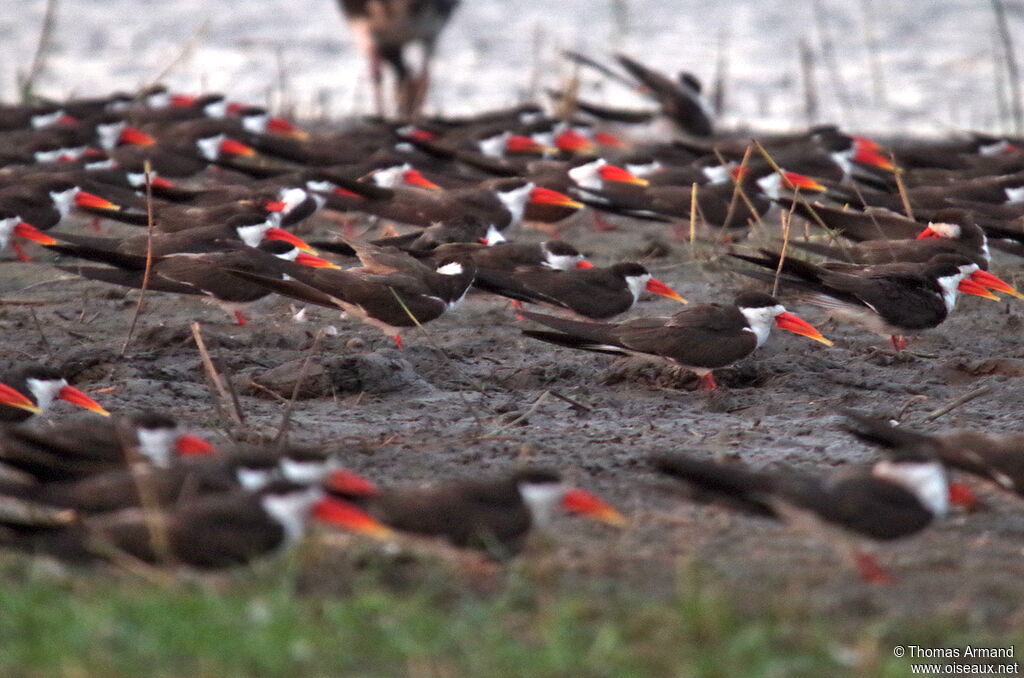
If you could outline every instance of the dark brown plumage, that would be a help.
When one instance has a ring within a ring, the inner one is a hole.
[[[384,331],[401,345],[399,334],[402,329],[432,321],[460,304],[476,274],[476,267],[470,259],[456,258],[439,262],[432,268],[399,250],[346,241],[355,249],[363,264],[361,268],[344,270],[314,269],[281,261],[279,272],[286,273],[291,280],[282,280],[235,269],[228,269],[231,274],[280,294],[305,302],[341,310]]]
[[[653,277],[641,264],[621,263],[609,267],[566,270],[557,270],[541,268],[521,269],[506,272],[483,268],[479,268],[474,284],[476,288],[523,302],[538,303],[569,311],[578,316],[593,319],[607,319],[625,312],[632,308],[645,290],[685,303],[684,299],[668,286]]]
[[[759,293],[744,293],[736,297],[733,305],[703,304],[689,308],[667,318],[638,318],[619,324],[581,322],[531,313],[522,315],[557,331],[523,330],[526,336],[568,347],[595,352],[666,360],[698,374],[705,388],[715,389],[712,370],[729,365],[749,355],[766,341],[773,321],[783,328],[825,343],[831,344],[809,325],[790,313],[775,298]]]

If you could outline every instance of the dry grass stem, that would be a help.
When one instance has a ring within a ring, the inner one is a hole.
[[[143,165],[144,171],[147,218],[147,240],[146,263],[138,301],[125,339],[120,350],[119,357],[123,358],[131,341],[139,318],[141,313],[146,293],[151,277],[153,258],[153,239],[155,224],[153,209],[152,181],[152,168],[149,160],[145,160]]]

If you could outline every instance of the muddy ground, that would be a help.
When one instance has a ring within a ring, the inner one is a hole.
[[[929,431],[963,426],[993,432],[1019,432],[1024,373],[1020,302],[962,299],[953,318],[896,356],[884,341],[849,326],[820,325],[836,345],[830,348],[778,330],[757,354],[718,375],[723,388],[714,398],[695,390],[695,380],[672,370],[558,348],[522,337],[507,303],[484,295],[471,296],[460,310],[406,336],[406,349],[399,351],[378,331],[324,309],[310,309],[305,323],[291,320],[292,303],[271,298],[247,327],[236,326],[218,309],[189,298],[150,293],[127,353],[119,358],[139,293],[66,276],[50,266],[44,253],[36,263],[0,262],[0,356],[5,364],[25,357],[63,367],[76,385],[94,394],[113,413],[152,408],[172,411],[186,426],[217,439],[276,435],[302,359],[313,357],[288,430],[292,441],[337,446],[347,466],[385,484],[500,472],[524,460],[557,466],[579,484],[604,495],[634,519],[622,532],[569,519],[558,522],[557,546],[540,546],[543,556],[574,576],[607,577],[656,594],[672,589],[679,570],[691,562],[736,586],[740,592],[790,591],[820,610],[867,616],[893,611],[915,614],[962,613],[988,625],[1020,622],[1024,609],[1024,502],[988,488],[981,489],[989,510],[954,516],[925,534],[881,551],[898,582],[894,587],[867,587],[822,540],[766,521],[689,503],[644,468],[647,454],[676,450],[742,460],[753,465],[786,465],[823,473],[872,458],[872,452],[840,431],[836,408],[849,407],[886,414]],[[561,232],[599,264],[636,257],[692,301],[726,301],[749,284],[720,257],[721,246],[680,242],[665,225],[618,221],[618,230],[595,232],[587,214]],[[237,426],[215,409],[188,323],[198,319],[210,351],[236,386],[245,426]],[[989,392],[927,423],[928,414],[983,385]],[[660,298],[639,303],[635,315],[671,314],[679,305]],[[1000,257],[993,269],[1011,282],[1020,277],[1020,262]],[[318,234],[337,229],[335,215],[324,215],[308,226]],[[812,308],[790,305],[814,323],[824,321]],[[63,403],[48,418],[59,421],[73,413]],[[315,333],[329,325],[338,332],[324,335],[312,353]]]

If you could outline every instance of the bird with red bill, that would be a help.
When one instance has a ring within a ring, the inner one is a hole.
[[[559,150],[575,154],[586,155],[591,155],[597,151],[597,144],[573,128],[569,127],[556,136],[555,141],[555,145]]]
[[[29,365],[7,375],[0,376],[0,422],[22,421],[34,415],[47,411],[55,401],[64,401],[104,416],[110,416],[110,413],[84,392],[68,383],[66,379],[56,370],[40,365]]]
[[[628,262],[607,267],[581,266],[577,263],[576,268],[565,270],[542,268],[520,269],[505,271],[481,268],[474,283],[476,288],[518,301],[539,304],[570,312],[578,317],[589,319],[607,319],[625,312],[634,306],[645,291],[683,303],[688,303],[679,293],[662,281],[656,278],[642,265]]]
[[[529,198],[530,203],[538,205],[547,205],[572,209],[577,210],[582,209],[585,205],[562,193],[549,189],[541,187],[534,187],[530,193]]]
[[[969,279],[970,282],[983,288],[1007,294],[1019,299],[1024,299],[1024,295],[1013,286],[1008,283],[997,276],[987,271],[979,269],[970,274]],[[978,296],[987,296],[976,292],[967,292],[962,285],[958,289],[967,293],[978,294]]]
[[[121,206],[101,196],[84,191],[78,191],[74,197],[74,202],[75,206],[83,208],[88,208],[96,210],[117,211],[121,209]]]
[[[881,336],[888,336],[896,350],[905,349],[908,336],[937,326],[946,320],[955,307],[958,292],[994,299],[999,299],[971,277],[980,270],[979,266],[967,257],[957,254],[941,254],[924,263],[900,263],[865,266],[845,264],[828,264],[818,265],[790,256],[783,259],[780,254],[762,248],[757,256],[733,253],[729,256],[769,269],[772,273],[749,270],[739,270],[746,276],[779,285],[808,303],[823,309],[831,315],[860,325]]]
[[[138,146],[152,146],[156,144],[157,140],[149,134],[135,127],[129,126],[124,126],[118,139],[119,144]]]
[[[747,292],[737,296],[732,305],[700,304],[669,317],[636,318],[620,324],[582,322],[533,313],[522,313],[526,318],[546,326],[551,330],[523,330],[526,336],[569,348],[613,355],[664,361],[696,373],[704,390],[713,391],[718,387],[712,372],[746,357],[766,342],[773,323],[782,329],[830,346],[832,342],[806,321],[791,313],[774,297],[756,292]]]
[[[16,237],[46,245],[55,245],[57,241],[15,215],[0,217],[0,252],[4,251],[9,244],[19,260],[25,262],[32,261],[21,245],[17,242]]]
[[[891,172],[896,172],[897,168],[890,158],[883,153],[880,145],[872,140],[862,137],[854,137],[854,143],[852,159],[856,163],[877,168]]]
[[[557,471],[544,468],[527,467],[496,478],[451,480],[438,482],[426,487],[418,486],[379,489],[361,480],[354,483],[347,477],[328,476],[324,485],[329,496],[346,502],[346,506],[329,508],[346,517],[355,506],[379,523],[396,532],[444,539],[456,546],[482,548],[495,555],[510,555],[519,549],[532,528],[546,528],[560,512],[593,520],[617,527],[626,526],[628,520],[612,506],[592,493],[566,484]]]
[[[264,232],[263,236],[265,240],[272,241],[282,241],[293,245],[303,252],[313,255],[317,255],[317,250],[310,246],[305,240],[294,234],[278,227],[271,227]]]
[[[633,184],[641,186],[645,186],[649,185],[649,181],[638,176],[619,166],[608,164],[604,164],[598,170],[598,174],[603,180],[608,181]]]
[[[544,145],[530,136],[520,135],[510,135],[505,140],[504,153],[508,155],[546,155],[550,153],[557,152],[558,149]]]
[[[304,141],[310,139],[310,134],[303,130],[287,119],[277,116],[272,116],[267,121],[266,128],[268,132]]]
[[[221,155],[233,156],[254,157],[258,155],[257,151],[254,148],[235,139],[227,137],[221,140],[218,148]]]
[[[441,186],[427,179],[419,169],[411,168],[403,172],[402,178],[405,183],[409,185],[430,190],[440,190]]]
[[[378,521],[354,504],[332,496],[327,496],[319,500],[313,507],[312,514],[316,520],[329,526],[359,535],[379,539],[388,539],[394,537],[394,531]]]
[[[282,238],[272,234],[256,248],[223,242],[223,251],[206,253],[189,253],[162,255],[148,257],[119,254],[108,259],[109,267],[59,266],[59,269],[90,279],[140,290],[144,285],[149,291],[201,296],[233,314],[238,325],[248,324],[243,312],[249,305],[266,297],[270,293],[264,287],[245,282],[225,271],[232,269],[273,274],[279,261],[293,262],[301,266],[319,269],[340,269],[337,265],[327,260],[301,250],[301,246],[311,249],[300,239]],[[288,232],[278,229],[270,229],[290,236]],[[75,255],[75,249],[60,250]]]

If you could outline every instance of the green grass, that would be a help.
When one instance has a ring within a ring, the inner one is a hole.
[[[829,620],[814,620],[797,605],[777,597],[750,612],[750,600],[738,601],[723,585],[690,575],[678,594],[665,599],[611,591],[607,582],[584,589],[529,580],[521,574],[513,574],[501,592],[485,595],[451,592],[451,587],[422,587],[413,592],[395,592],[369,581],[353,583],[351,594],[331,596],[295,593],[294,574],[278,566],[240,572],[215,585],[182,584],[169,589],[133,577],[96,573],[72,578],[34,571],[25,560],[0,561],[0,674],[6,678],[34,677],[117,678],[188,676],[192,678],[346,676],[481,677],[698,676],[733,678],[872,676],[903,676],[908,664],[891,656],[893,639],[902,644],[975,643],[999,646],[1014,639],[965,634],[953,620],[932,621],[927,628],[910,620],[873,621],[837,631]]]

